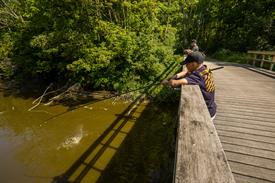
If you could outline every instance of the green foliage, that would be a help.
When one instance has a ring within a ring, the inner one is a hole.
[[[234,52],[231,51],[226,49],[222,49],[220,50],[219,50],[210,56],[212,56],[214,58],[224,61],[231,62],[242,63],[246,63],[249,58],[249,57],[246,53]]]
[[[174,48],[178,53],[182,53],[182,49],[188,48],[191,39],[197,39],[202,51],[214,52],[223,48],[239,52],[249,49],[274,49],[274,3],[270,0],[263,1],[259,0],[254,1],[212,0],[177,0],[173,1],[155,0],[141,0],[137,1],[125,0],[102,1],[98,0],[62,0],[58,1],[50,0],[2,0],[0,5],[0,59],[2,64],[1,72],[11,76],[12,72],[10,65],[16,65],[16,74],[20,74],[22,78],[31,78],[48,79],[46,81],[77,82],[94,89],[120,90],[119,91],[134,89],[145,85],[158,79],[159,74],[171,63],[175,61]],[[239,54],[235,58],[228,54],[229,60],[239,60]]]
[[[155,80],[160,73],[165,70],[167,65],[174,61],[173,50],[176,29],[172,27],[169,23],[160,21],[160,7],[165,7],[166,3],[157,3],[153,0],[135,1],[120,1],[102,2],[97,0],[83,1],[74,1],[32,0],[30,1],[25,1],[20,13],[23,18],[25,23],[21,25],[21,29],[17,31],[17,35],[13,37],[14,44],[12,60],[16,63],[21,74],[27,77],[36,77],[54,80],[68,80],[80,83],[95,89],[122,90],[134,89]]]
[[[13,46],[13,41],[11,37],[11,35],[10,35],[6,33],[7,34],[4,34],[0,35],[1,36],[0,43],[0,60],[3,60],[11,57]]]
[[[198,40],[199,44],[203,51],[214,52],[222,48],[232,50],[232,51],[243,52],[249,50],[269,50],[274,49],[275,35],[274,36],[275,22],[275,18],[274,13],[275,5],[272,0],[239,1],[229,0],[200,0],[198,1],[194,1],[191,6],[187,6],[182,5],[182,11],[184,15],[181,19],[183,23],[178,25],[178,49],[181,50],[183,45],[185,47],[189,46],[190,40],[194,38]]]
[[[0,38],[1,38],[0,41],[0,78],[4,78],[7,79],[13,75],[14,71],[14,66],[10,59],[12,55],[13,43],[13,42],[10,35],[8,34],[2,34]]]

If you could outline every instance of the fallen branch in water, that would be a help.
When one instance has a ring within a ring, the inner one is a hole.
[[[54,102],[52,101],[45,103],[44,106],[47,106],[52,104]]]
[[[46,89],[41,96],[42,97],[38,97],[40,98],[38,103],[32,107],[27,110],[30,111],[34,109],[38,106],[39,106],[44,96],[48,90],[52,85],[52,82]]]
[[[66,88],[66,85],[56,90],[48,92],[49,93],[44,93],[46,94],[42,97],[44,97],[53,93],[59,92],[60,91]],[[43,96],[41,96],[39,97],[33,101],[33,105],[34,104]]]
[[[48,105],[55,101],[61,100],[65,97],[67,93],[71,92],[75,92],[79,91],[80,85],[79,83],[76,83],[74,84],[68,88],[68,89],[61,93],[53,97],[48,100],[49,102],[44,105]]]
[[[60,98],[69,91],[67,90],[63,92],[58,95],[55,96],[50,99],[49,98],[49,102],[52,102],[59,99]]]

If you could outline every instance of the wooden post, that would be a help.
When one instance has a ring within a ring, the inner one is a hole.
[[[186,86],[182,86],[181,96],[179,110],[179,122],[177,140],[177,145],[174,176],[174,183],[204,183],[208,182],[215,183],[235,183],[235,181],[218,136],[201,93],[199,86],[195,85],[188,85]]]
[[[254,66],[255,66],[256,58],[257,58],[257,54],[254,54],[253,65]]]
[[[272,72],[273,68],[275,61],[275,55],[273,55],[272,58],[272,62],[269,69],[270,70],[271,70]]]
[[[265,55],[261,55],[262,59],[261,60],[260,68],[263,68],[264,61]]]

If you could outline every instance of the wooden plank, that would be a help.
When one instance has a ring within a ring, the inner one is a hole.
[[[243,146],[234,144],[227,143],[223,142],[223,148],[225,152],[234,152],[244,154],[260,157],[272,160],[275,160],[275,153],[271,151],[268,151],[260,149],[256,149],[252,147]]]
[[[254,124],[240,123],[232,121],[228,121],[215,119],[215,124],[230,126],[245,128],[250,129],[260,130],[261,131],[274,132],[274,138],[275,136],[275,128],[274,128],[267,126],[262,126],[259,124]]]
[[[249,105],[250,106],[256,107],[267,108],[271,108],[275,109],[275,105],[267,102],[266,103],[264,102],[260,102],[262,103],[258,102],[259,103],[255,102],[256,103],[252,102],[244,101],[241,103],[240,102],[236,100],[237,101],[232,100],[232,101],[219,100],[218,99],[219,103],[224,104],[222,103],[229,104],[235,104],[245,106]]]
[[[236,118],[237,117],[241,115],[243,117],[248,117],[246,118],[252,117],[255,121],[258,120],[254,118],[258,118],[259,119],[258,121],[262,121],[275,124],[275,116],[273,114],[269,114],[255,113],[255,110],[254,113],[250,112],[238,111],[231,110],[233,111],[227,110],[222,110],[218,109],[218,114],[222,115],[220,116],[225,116],[229,117],[231,116]]]
[[[266,103],[270,105],[274,105],[275,103],[275,102],[270,100],[270,97],[265,99],[266,98],[260,98],[254,97],[256,98],[251,97],[253,98],[248,97],[240,98],[234,98],[234,96],[227,96],[227,98],[223,98],[222,96],[216,96],[218,102],[219,101],[226,101],[230,102],[232,101],[245,102],[259,104]],[[268,83],[262,82],[263,85],[269,84],[267,85],[275,86],[274,80],[272,83]],[[248,82],[250,81],[245,81]],[[244,86],[243,84],[242,86]]]
[[[256,177],[251,177],[247,175],[243,175],[238,173],[233,173],[235,179],[237,183],[274,183],[274,182],[260,179],[254,178]]]
[[[260,99],[260,98],[258,99],[257,97],[253,98],[245,97],[247,98],[240,98],[227,96],[227,98],[220,96],[216,96],[217,101],[221,101],[221,102],[223,101],[230,102],[234,101],[239,102],[246,102],[256,104],[260,104],[260,105],[264,103],[266,103],[270,105],[275,105],[275,102],[274,101],[270,101],[270,98],[264,99]],[[275,83],[271,83],[274,85],[275,87]],[[250,81],[245,81],[246,83]],[[264,83],[263,81],[262,83]],[[252,82],[251,84],[253,84]]]
[[[233,110],[253,110],[254,108],[254,111],[260,111],[262,113],[266,113],[273,114],[275,110],[273,109],[268,108],[252,107],[248,105],[247,106],[243,106],[235,104],[226,104],[226,103],[224,104],[218,103],[218,108],[226,108],[228,109],[233,108]]]
[[[237,119],[252,120],[262,122],[260,121],[265,122],[274,123],[274,119],[267,118],[263,118],[256,116],[241,115],[232,113],[227,114],[225,113],[218,113],[219,116],[228,117],[230,117],[232,120]]]
[[[224,130],[222,129],[226,130],[230,130],[233,131],[246,133],[248,134],[252,134],[258,136],[262,136],[274,138],[275,141],[275,137],[273,132],[262,131],[258,130],[248,129],[239,127],[227,126],[216,124],[215,125],[217,129],[219,129]]]
[[[240,139],[256,141],[256,142],[260,142],[270,144],[274,144],[275,146],[275,142],[274,138],[259,136],[257,136],[240,132],[235,132],[222,130],[218,129],[218,133],[219,137],[221,136],[232,137]]]
[[[234,172],[239,173],[245,175],[252,176],[259,179],[267,181],[275,181],[275,171],[258,167],[257,167],[250,165],[234,162],[230,161],[229,163],[232,168],[233,170],[234,168]]]
[[[260,104],[254,104],[249,102],[245,102],[241,103],[240,101],[238,104],[238,101],[234,102],[222,101],[218,101],[219,106],[226,107],[227,107],[227,106],[232,108],[237,107],[235,108],[241,107],[239,108],[247,107],[247,109],[251,109],[253,110],[254,108],[259,109],[263,109],[264,111],[267,110],[269,112],[275,112],[275,108],[274,104],[268,104],[267,102],[265,106],[262,102],[262,104],[258,103]]]
[[[272,170],[274,170],[274,174],[275,172],[275,160],[272,160],[259,157],[248,155],[232,152],[226,152],[226,155],[228,159],[228,161],[232,161],[239,162],[241,163],[250,165],[264,168]]]
[[[221,114],[223,110],[224,111],[232,111],[232,114],[237,114],[237,112],[243,112],[245,115],[246,111],[248,115],[250,111],[250,114],[253,110],[253,107],[249,107],[233,105],[222,105],[218,103],[218,109],[217,109]],[[258,108],[259,109],[258,111],[257,108],[254,111],[254,114],[257,110],[257,115],[255,115],[255,117],[257,116],[259,117],[261,115],[266,116],[266,118],[273,119],[275,118],[274,113],[275,113],[275,109],[273,110],[269,108]],[[275,120],[273,120],[272,123],[275,123]],[[260,120],[258,121],[262,121],[264,120]],[[259,114],[258,112],[259,110]]]
[[[175,169],[174,182],[179,183],[186,183],[209,182],[217,183],[224,182],[231,183],[235,181],[218,137],[214,126],[211,120],[199,87],[195,85],[183,86],[182,87],[179,112],[179,121],[177,141],[177,148],[175,164]]]
[[[275,145],[274,144],[270,144],[261,142],[256,142],[256,141],[240,139],[232,137],[228,137],[220,136],[220,139],[222,143],[229,143],[239,145],[251,147],[255,148],[260,149],[271,151],[273,151],[275,155]]]
[[[274,124],[275,122],[275,117],[273,113],[272,112],[264,111],[257,111],[257,113],[255,113],[255,110],[251,109],[253,110],[245,109],[239,109],[223,106],[225,107],[220,107],[219,105],[217,110],[219,114],[220,112],[224,113],[241,114],[250,115],[259,116],[261,116],[259,117],[264,116],[268,118],[274,119]]]
[[[269,107],[254,107],[249,105],[243,106],[245,105],[232,104],[228,103],[228,104],[225,103],[221,104],[223,103],[218,103],[218,109],[223,108],[231,109],[236,110],[248,110],[253,111],[254,108],[254,111],[260,111],[262,113],[266,113],[270,114],[274,113],[275,109],[274,107],[274,109]]]
[[[221,94],[220,95],[218,91],[215,98],[228,101],[232,100],[243,101],[255,101],[255,99],[259,100],[263,102],[272,103],[274,104],[275,103],[274,101],[270,101],[270,97],[266,96],[260,96],[262,95],[257,96],[253,96],[253,94],[249,95],[249,96],[233,95],[229,95],[225,96]],[[274,80],[270,78],[269,77],[267,81],[270,82],[274,83]],[[257,82],[264,83],[265,83],[264,80],[262,80],[260,81]],[[249,82],[252,80],[247,80],[244,82]],[[271,79],[270,81],[268,80]],[[224,82],[226,82],[225,80]],[[217,81],[216,83],[218,83]]]
[[[227,122],[232,123],[238,124],[251,125],[253,127],[265,130],[270,130],[275,131],[275,123],[266,122],[250,120],[245,120],[241,119],[237,120],[230,118],[223,117],[219,116],[217,116],[214,121],[214,123],[224,122],[227,123]]]

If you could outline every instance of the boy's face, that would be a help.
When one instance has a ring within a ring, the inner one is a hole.
[[[191,72],[195,70],[196,70],[199,65],[199,63],[195,62],[190,62],[192,63],[187,63],[186,66],[189,72]]]

